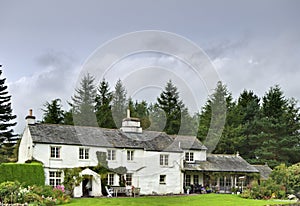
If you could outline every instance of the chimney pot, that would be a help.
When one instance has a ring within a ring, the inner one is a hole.
[[[33,116],[33,110],[31,109],[29,111],[29,115],[25,117],[27,118],[25,118],[28,125],[33,124],[35,124],[35,116]]]

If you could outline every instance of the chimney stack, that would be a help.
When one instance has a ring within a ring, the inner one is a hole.
[[[25,117],[27,118],[25,118],[28,125],[32,125],[36,123],[35,122],[36,117],[34,116],[33,115],[33,110],[31,109],[29,111],[29,115]]]

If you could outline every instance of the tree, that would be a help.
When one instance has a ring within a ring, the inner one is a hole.
[[[119,79],[116,84],[115,87],[115,91],[113,92],[112,109],[112,114],[117,128],[120,128],[121,126],[122,121],[126,116],[127,105],[126,104],[126,90],[122,83],[123,82]]]
[[[112,110],[111,105],[113,97],[112,92],[109,91],[109,84],[103,79],[100,84],[98,88],[98,93],[96,96],[96,105],[95,107],[97,120],[99,127],[108,128],[116,128],[116,127],[112,114]]]
[[[157,103],[158,107],[162,109],[165,113],[166,117],[166,124],[164,130],[167,134],[178,134],[180,129],[181,121],[181,112],[184,108],[185,107],[182,101],[179,97],[179,92],[177,91],[177,87],[173,84],[171,80],[169,80],[166,85],[164,90],[157,99]]]
[[[203,107],[199,116],[199,124],[197,137],[208,147],[208,152],[225,153],[232,153],[232,143],[231,138],[233,134],[229,135],[231,131],[230,128],[231,124],[230,119],[227,115],[229,111],[233,111],[234,105],[231,94],[228,91],[226,85],[224,85],[219,81],[216,88],[215,88],[214,92],[210,97],[204,107]]]
[[[257,140],[260,145],[260,147],[255,150],[256,157],[261,163],[266,162],[272,167],[284,163],[288,165],[298,162],[300,159],[296,154],[300,152],[300,144],[299,131],[300,127],[299,122],[300,117],[299,114],[299,109],[296,105],[295,100],[290,100],[286,99],[280,87],[277,84],[275,87],[271,87],[269,91],[265,94],[263,98],[262,109],[262,117],[259,122],[260,132],[257,136]]]
[[[12,121],[16,118],[16,115],[12,115],[11,100],[11,95],[8,94],[7,87],[5,84],[6,78],[1,78],[0,79],[0,158],[0,163],[9,161],[13,154],[14,147],[17,139],[16,137],[17,135],[12,133],[15,132],[10,128],[16,125],[16,124],[17,123]],[[1,77],[2,73],[2,70],[0,70],[0,77]]]
[[[131,98],[129,98],[128,103],[128,107],[130,111],[131,117],[135,117],[140,119],[141,125],[142,128],[145,129],[149,128],[151,123],[150,122],[149,117],[149,113],[148,106],[146,101],[142,101],[140,102],[136,101],[135,104]]]
[[[244,90],[239,96],[236,109],[237,125],[241,128],[241,132],[239,137],[239,141],[238,145],[236,149],[240,152],[241,156],[247,160],[250,161],[256,160],[255,151],[256,148],[260,147],[259,142],[257,139],[260,132],[260,130],[257,124],[260,119],[260,98],[256,95],[255,95],[253,91],[248,91]]]
[[[46,102],[44,105],[45,109],[42,109],[43,112],[44,110],[43,123],[59,124],[62,124],[64,120],[64,112],[62,109],[61,100],[59,99],[55,99],[50,102],[52,103]]]
[[[75,92],[76,92],[74,96],[72,98],[71,96],[72,102],[68,104],[72,107],[73,119],[73,120],[76,125],[87,126],[97,126],[95,111],[96,88],[94,84],[94,77],[89,74],[86,74],[82,79],[80,83],[80,88],[76,88]]]

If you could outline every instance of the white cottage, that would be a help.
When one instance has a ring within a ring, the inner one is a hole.
[[[41,124],[35,123],[35,118],[31,112],[26,118],[27,124],[20,143],[18,162],[23,163],[29,160],[37,160],[43,163],[46,180],[46,184],[54,186],[62,184],[63,180],[63,176],[62,169],[79,167],[84,168],[92,168],[99,164],[107,166],[111,172],[107,175],[107,185],[114,186],[119,186],[121,181],[125,181],[127,186],[133,186],[140,189],[140,194],[179,194],[185,192],[184,188],[202,185],[217,186],[221,189],[222,184],[230,187],[238,185],[239,177],[252,173],[257,173],[258,171],[239,156],[233,155],[206,155],[207,148],[196,138],[191,136],[171,136],[162,132],[142,131],[139,120],[135,118],[131,118],[129,114],[123,121],[121,129],[107,129],[96,127],[92,127],[46,124]],[[83,175],[88,175],[90,178],[84,180],[80,186],[75,188],[74,195],[78,197],[86,195],[97,196],[102,196],[101,185],[101,181],[98,175],[90,169],[81,171]],[[213,172],[215,178],[216,173],[222,174],[216,180],[209,177]],[[224,177],[224,171],[229,173]],[[88,185],[89,190],[86,189]]]

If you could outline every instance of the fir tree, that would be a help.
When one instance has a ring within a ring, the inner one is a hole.
[[[13,134],[13,129],[10,128],[14,126],[15,126],[17,123],[12,121],[16,118],[16,115],[12,115],[11,100],[11,94],[10,96],[7,90],[7,86],[5,84],[6,78],[1,78],[0,79],[0,163],[10,161],[12,157],[15,144],[17,139],[16,136],[18,135]],[[0,77],[1,77],[2,73],[2,70],[0,70]]]
[[[185,107],[182,101],[179,97],[179,92],[177,91],[177,87],[173,84],[171,80],[169,80],[166,85],[165,90],[159,95],[161,96],[157,98],[158,106],[160,108],[165,112],[166,118],[166,124],[164,130],[167,134],[178,134],[180,129],[181,121],[181,112],[184,108]]]
[[[52,103],[46,102],[44,105],[45,108],[41,110],[44,111],[43,121],[41,122],[45,123],[58,124],[62,124],[64,120],[64,112],[62,109],[61,100],[59,99],[55,99],[50,102]]]
[[[80,83],[80,88],[76,88],[75,93],[76,91],[75,96],[71,97],[72,101],[73,102],[69,103],[72,108],[73,120],[76,125],[87,126],[97,126],[95,111],[96,88],[94,84],[94,77],[89,74],[86,74],[82,79]]]
[[[113,95],[112,94],[110,91],[108,82],[105,81],[105,79],[103,79],[100,84],[98,88],[98,93],[96,97],[96,107],[95,105],[97,120],[99,127],[106,128],[116,128],[116,126],[114,120],[112,116],[112,111],[111,107]]]
[[[113,94],[112,107],[112,112],[115,123],[117,128],[120,128],[122,123],[123,118],[127,117],[126,116],[127,105],[126,104],[126,95],[127,93],[125,88],[123,85],[121,80],[119,79],[116,84],[115,86],[115,90]]]

